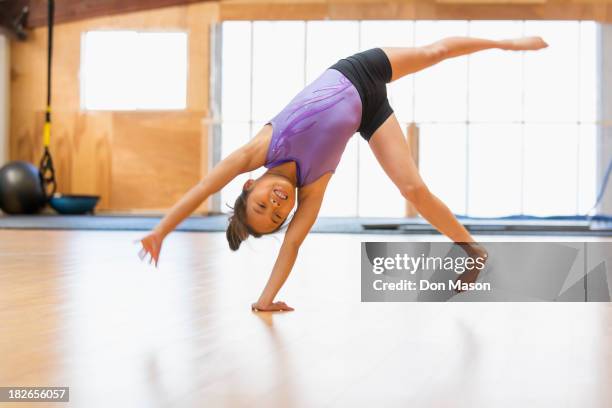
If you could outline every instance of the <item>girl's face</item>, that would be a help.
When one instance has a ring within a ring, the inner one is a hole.
[[[295,188],[289,180],[284,177],[272,174],[268,174],[259,178],[257,181],[250,179],[245,183],[244,188],[251,189],[247,200],[246,213],[249,226],[258,233],[265,234],[275,231],[285,220],[293,208],[295,203]]]

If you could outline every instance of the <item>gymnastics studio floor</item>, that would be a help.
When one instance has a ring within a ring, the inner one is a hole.
[[[440,235],[315,234],[305,240],[294,270],[278,297],[297,309],[289,313],[255,313],[250,311],[272,267],[281,238],[251,239],[238,253],[230,253],[223,233],[176,232],[166,238],[158,270],[139,260],[135,241],[143,232],[28,230],[0,230],[0,385],[70,386],[70,404],[38,403],[31,406],[122,407],[612,407],[612,307],[611,303],[360,303],[359,254],[360,241],[443,241]],[[612,240],[612,237],[478,236],[479,241],[559,241]],[[27,404],[0,405],[23,408]]]

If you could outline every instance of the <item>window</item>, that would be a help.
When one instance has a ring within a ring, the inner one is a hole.
[[[87,110],[169,110],[186,109],[187,75],[187,34],[180,32],[95,31],[89,31],[82,36],[81,70],[80,74],[81,88],[81,108]]]
[[[222,26],[222,158],[256,133],[262,125],[284,107],[292,97],[330,65],[344,56],[374,47],[424,45],[448,36],[467,36],[498,39],[540,34],[551,45],[538,53],[491,50],[449,60],[388,85],[389,100],[403,128],[414,121],[420,128],[420,172],[428,185],[455,213],[487,217],[523,214],[546,216],[585,213],[595,201],[597,113],[597,23],[584,21],[255,21],[251,22],[224,22]],[[342,160],[329,186],[320,214],[330,216],[404,216],[405,202],[379,165],[365,142],[355,136],[348,144]],[[247,174],[232,187],[222,190],[221,202],[232,204]],[[264,171],[259,170],[250,176],[255,177]]]

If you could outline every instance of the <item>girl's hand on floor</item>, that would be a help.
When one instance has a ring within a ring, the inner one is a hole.
[[[260,305],[257,303],[253,303],[252,306],[252,310],[257,312],[258,311],[294,311],[294,308],[293,308],[289,306],[285,303],[281,301],[277,301],[268,305]]]
[[[138,254],[138,255],[142,261],[148,253],[150,256],[149,264],[155,260],[155,267],[157,267],[158,262],[161,249],[163,241],[163,238],[161,234],[154,230],[153,231],[141,239],[134,241],[135,243],[140,242],[142,247]]]

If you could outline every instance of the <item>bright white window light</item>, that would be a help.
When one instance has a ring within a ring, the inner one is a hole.
[[[80,81],[81,85],[81,108],[87,110],[177,110],[186,108],[187,80],[187,34],[182,32],[93,31],[83,34],[82,43]]]
[[[417,21],[236,21],[223,23],[221,73],[222,157],[226,157],[258,131],[264,122],[280,111],[303,87],[336,61],[357,51],[376,47],[425,45],[451,35],[498,39],[540,34],[551,46],[543,51],[518,53],[492,50],[446,61],[392,83],[388,87],[391,103],[404,132],[410,122],[415,121],[420,128],[419,171],[431,190],[443,200],[453,212],[478,217],[497,217],[520,214],[545,216],[583,214],[594,204],[596,191],[598,116],[597,103],[598,23],[587,21]],[[330,183],[319,215],[325,216],[403,217],[406,204],[397,188],[384,172],[366,143],[357,136],[348,144],[336,173]],[[222,203],[233,203],[247,177],[257,177],[259,172],[251,172],[222,190]]]

